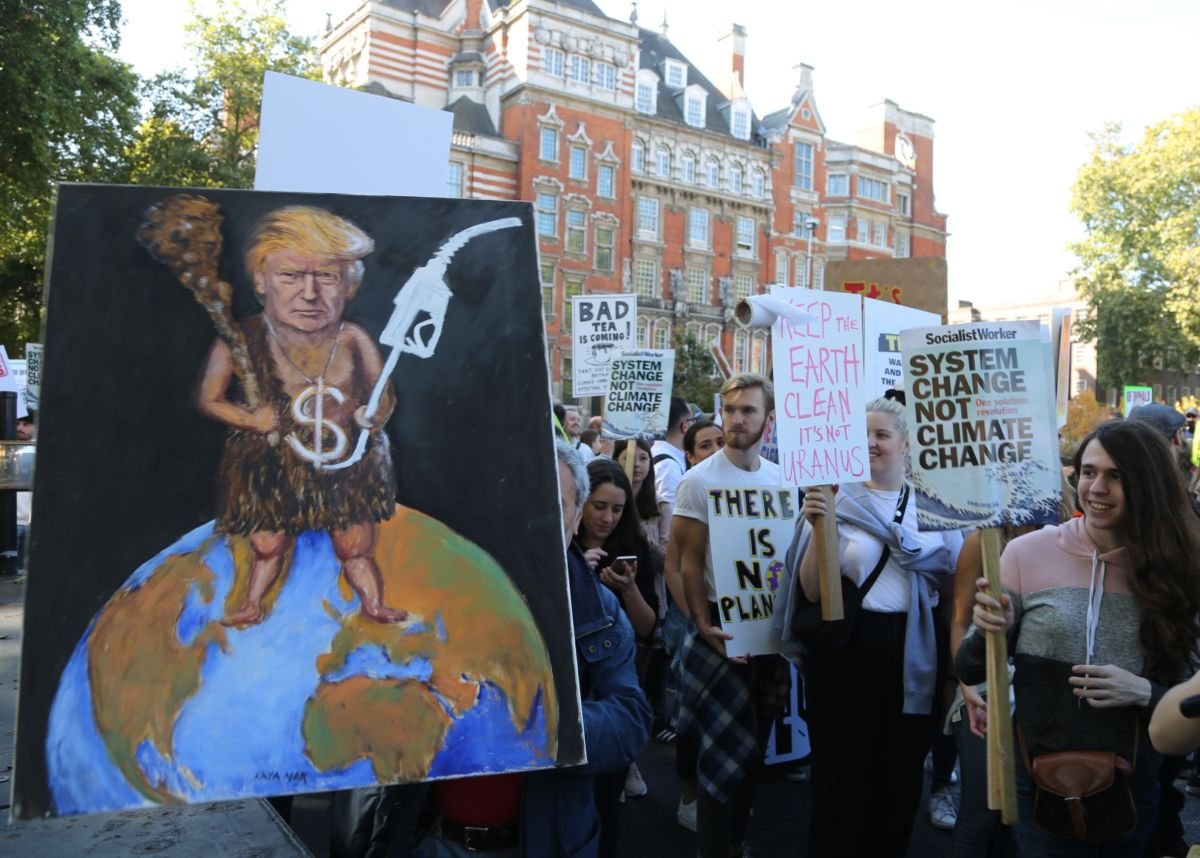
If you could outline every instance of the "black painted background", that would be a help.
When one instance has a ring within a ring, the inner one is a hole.
[[[141,563],[214,515],[213,485],[224,429],[196,412],[192,399],[214,331],[207,314],[167,268],[153,260],[133,239],[145,209],[176,191],[162,188],[68,185],[59,189],[53,234],[29,578],[26,599],[14,807],[23,818],[50,811],[44,756],[45,728],[59,676],[92,617]],[[360,289],[344,315],[377,338],[392,313],[394,295],[415,268],[427,262],[445,239],[466,226],[515,215],[523,226],[474,238],[452,260],[446,282],[453,293],[437,352],[427,360],[404,354],[393,376],[399,401],[388,427],[402,503],[431,515],[493,554],[525,596],[549,646],[560,698],[560,760],[579,760],[582,749],[568,607],[536,251],[529,204],[522,203],[199,190],[222,208],[224,241],[220,272],[234,287],[236,317],[260,312],[242,262],[251,227],[262,215],[285,204],[319,205],[358,224],[376,241]]]

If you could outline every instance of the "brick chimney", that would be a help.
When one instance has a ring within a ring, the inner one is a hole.
[[[739,91],[744,89],[744,77],[745,55],[747,32],[744,26],[734,23],[729,32],[720,38],[719,41],[730,40],[731,56],[731,81]]]
[[[469,31],[478,31],[482,30],[482,4],[483,0],[466,0],[466,14],[464,24],[464,30]]]

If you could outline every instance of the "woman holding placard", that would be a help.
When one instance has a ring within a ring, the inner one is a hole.
[[[977,631],[1008,633],[1016,670],[1014,681],[1019,754],[1026,761],[1016,767],[1020,817],[1016,831],[1021,856],[1140,856],[1156,824],[1160,759],[1147,740],[1147,721],[1166,687],[1195,671],[1200,624],[1200,580],[1193,565],[1200,554],[1200,527],[1190,509],[1181,475],[1165,442],[1154,429],[1133,421],[1113,421],[1100,425],[1081,443],[1074,460],[1081,517],[1013,540],[1001,556],[1002,595],[987,593],[986,578],[978,581],[972,620]],[[984,678],[985,635],[972,633],[963,641],[957,657],[960,679],[972,683]]]
[[[812,749],[812,795],[811,856],[905,856],[922,790],[924,760],[933,736],[932,717],[937,680],[938,649],[934,626],[938,590],[952,572],[963,539],[959,532],[919,532],[907,480],[907,422],[902,404],[892,399],[875,399],[866,408],[871,479],[863,485],[841,485],[832,511],[818,491],[806,492],[801,509],[805,521],[787,557],[800,585],[787,608],[789,617],[799,599],[820,603],[818,552],[810,549],[813,524],[830,512],[837,516],[840,567],[849,599],[859,595],[861,603],[841,641],[811,642],[805,661],[807,713]]]

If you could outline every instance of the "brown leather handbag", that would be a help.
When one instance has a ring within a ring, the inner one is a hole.
[[[1066,751],[1041,754],[1030,761],[1023,734],[1018,731],[1027,766],[1034,783],[1034,822],[1041,831],[1056,837],[1087,842],[1101,842],[1119,839],[1133,832],[1139,822],[1132,789],[1134,764],[1110,751]],[[1136,761],[1137,735],[1135,731],[1133,756]]]

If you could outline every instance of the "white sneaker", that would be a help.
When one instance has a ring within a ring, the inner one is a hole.
[[[697,801],[686,802],[681,798],[677,809],[676,818],[679,825],[693,832],[696,832],[697,826]]]
[[[648,793],[648,788],[644,780],[641,775],[636,763],[630,765],[624,787],[624,794],[631,798],[643,796]]]
[[[933,826],[942,830],[953,830],[956,826],[958,810],[958,796],[952,788],[947,786],[938,789],[930,794],[930,821]]]

